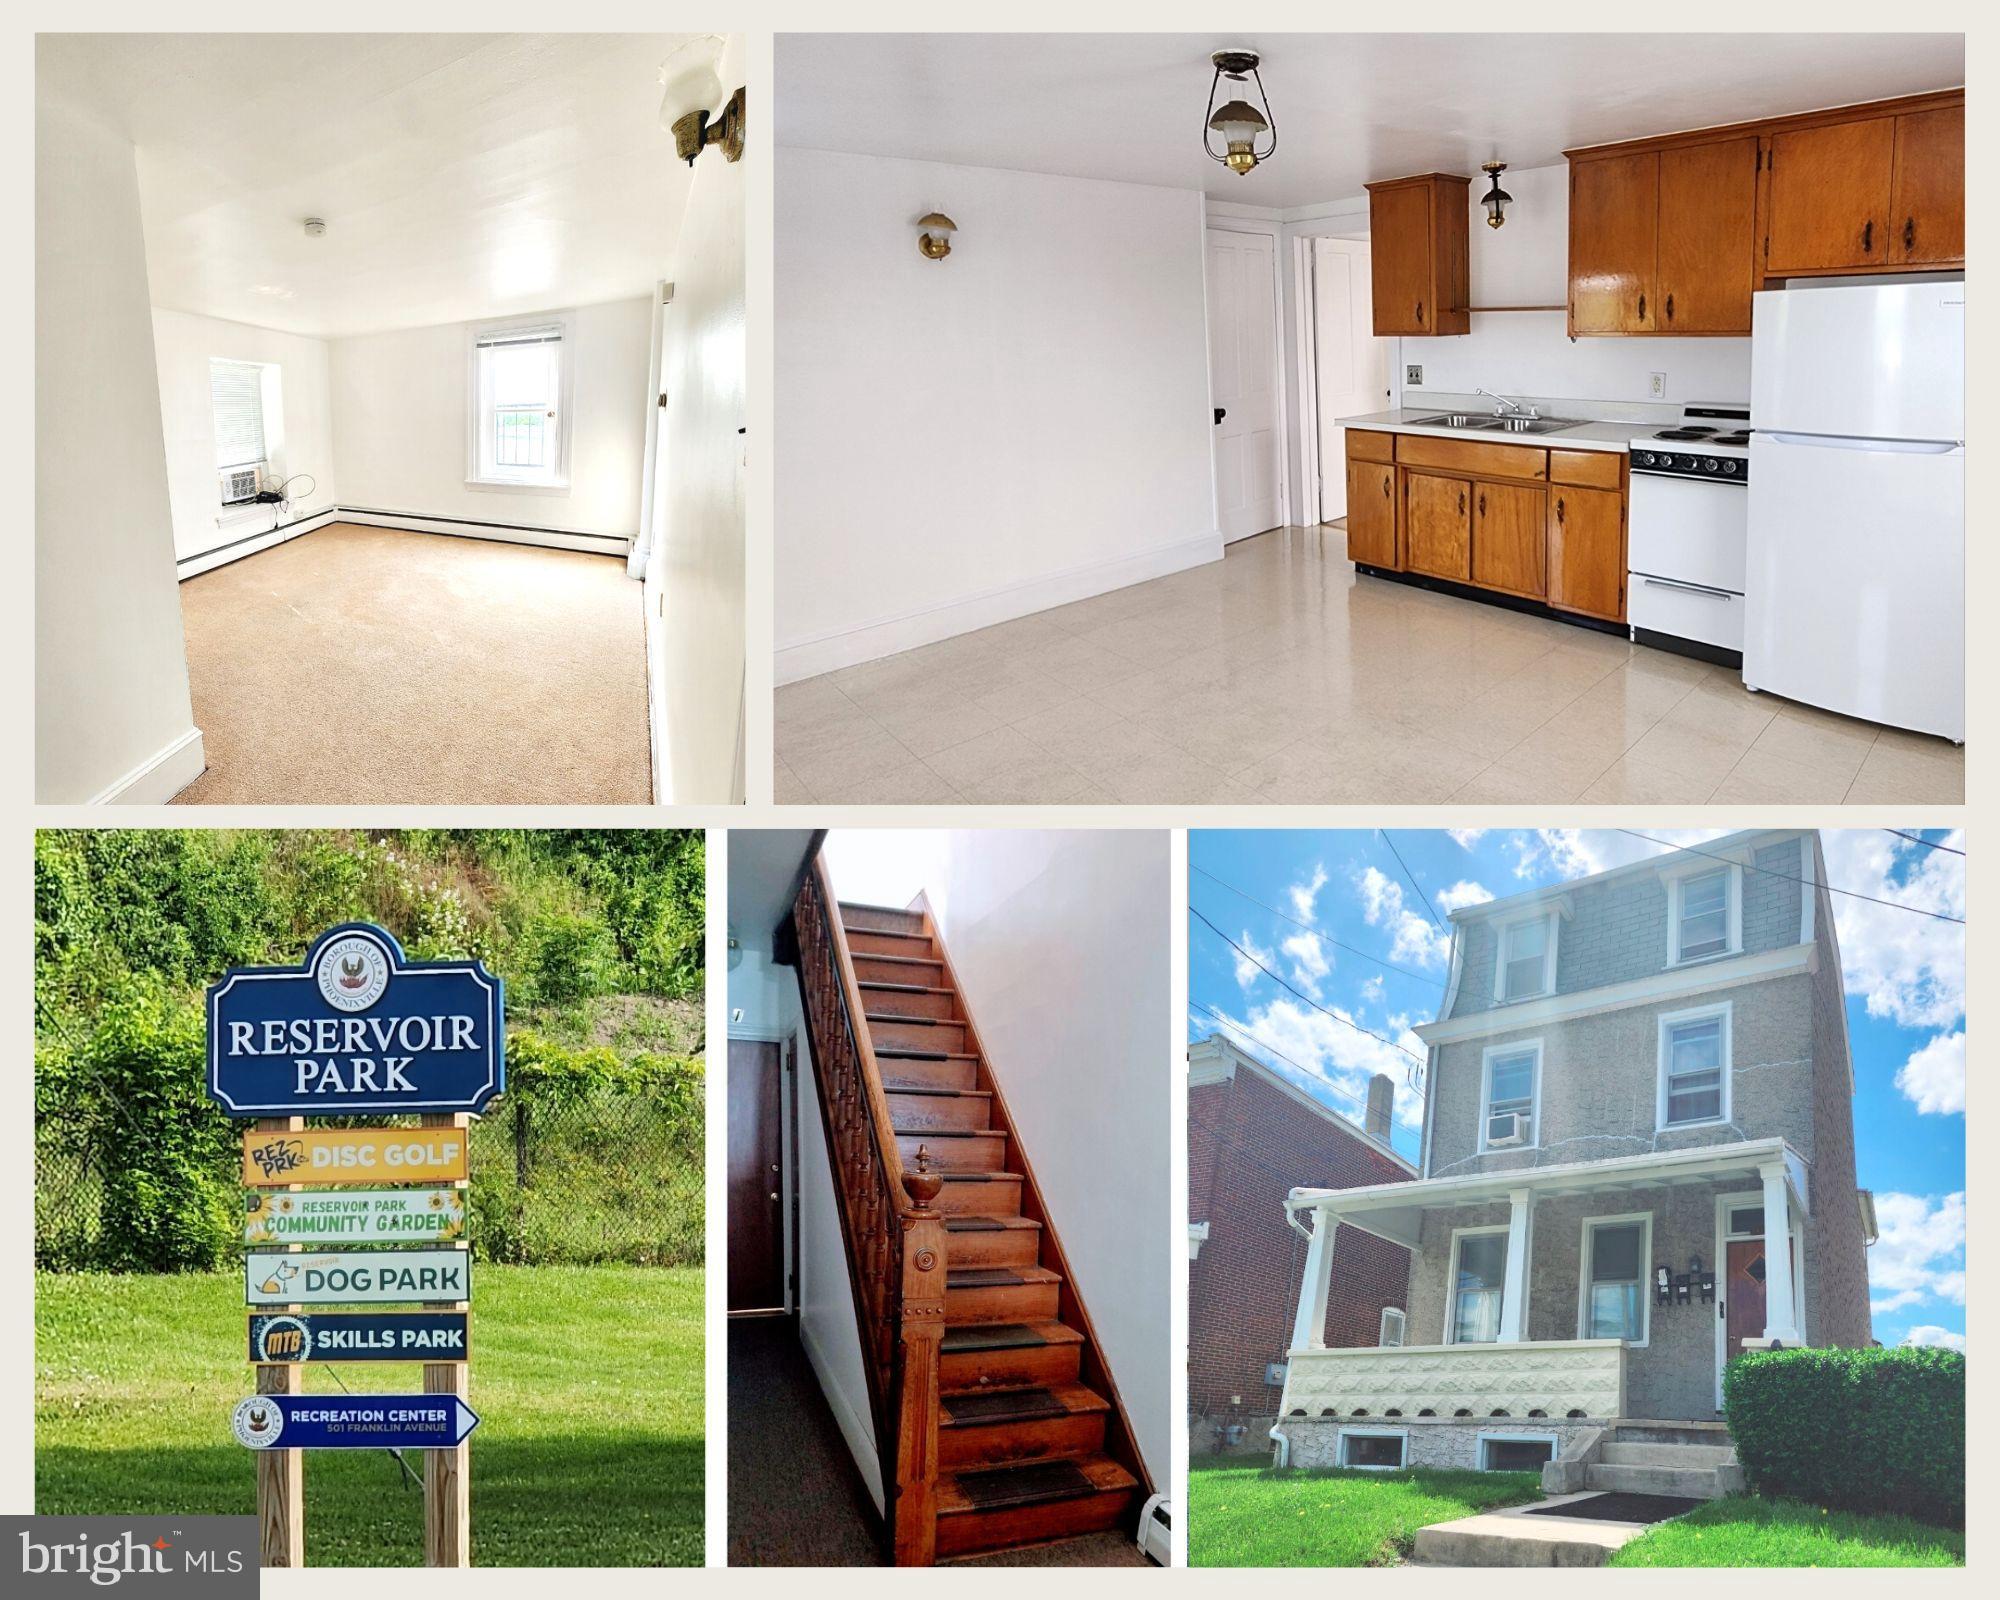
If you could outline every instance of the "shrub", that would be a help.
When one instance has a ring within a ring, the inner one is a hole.
[[[1750,1485],[1759,1494],[1803,1499],[1825,1507],[1904,1514],[1929,1522],[1961,1527],[1965,1500],[1965,1359],[1963,1353],[1939,1348],[1902,1347],[1893,1349],[1798,1349],[1748,1352],[1728,1366],[1724,1382],[1725,1413]]]
[[[537,916],[525,932],[526,968],[535,1001],[542,1004],[560,1004],[611,992],[617,977],[617,950],[608,929],[595,918],[559,912],[547,912]]]

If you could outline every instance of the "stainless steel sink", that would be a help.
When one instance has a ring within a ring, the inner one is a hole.
[[[1532,418],[1509,415],[1450,413],[1419,419],[1417,426],[1436,426],[1468,431],[1489,431],[1536,435],[1555,433],[1583,425],[1580,420],[1551,417]]]

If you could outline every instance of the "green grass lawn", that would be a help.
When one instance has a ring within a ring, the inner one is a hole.
[[[1539,1474],[1417,1469],[1393,1472],[1338,1469],[1270,1470],[1261,1460],[1235,1456],[1197,1456],[1190,1460],[1188,1503],[1188,1553],[1191,1567],[1348,1567],[1392,1565],[1408,1555],[1420,1527],[1540,1498]]]
[[[1658,1525],[1614,1554],[1609,1565],[1620,1567],[1951,1567],[1965,1564],[1964,1532],[1936,1527],[1899,1516],[1827,1511],[1803,1502],[1737,1496],[1711,1502],[1672,1522]]]
[[[703,1274],[699,1268],[511,1267],[482,1263],[477,1269],[469,1402],[482,1421],[471,1440],[473,1563],[483,1566],[699,1565],[703,1558]],[[249,1514],[255,1509],[251,1453],[234,1442],[228,1423],[234,1404],[251,1390],[241,1275],[135,1276],[38,1274],[36,1282],[36,1507],[39,1514]],[[306,1558],[311,1566],[422,1565],[422,1499],[388,1454],[375,1451],[315,1451],[306,1456]],[[338,1394],[335,1371],[351,1392],[413,1392],[422,1384],[414,1363],[308,1365],[306,1391]],[[410,1453],[410,1466],[421,1478],[421,1453]]]

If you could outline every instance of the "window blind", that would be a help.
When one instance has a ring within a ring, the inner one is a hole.
[[[226,469],[257,464],[266,460],[262,398],[262,374],[259,365],[218,359],[211,359],[211,395],[214,418],[217,468]]]
[[[515,328],[495,331],[477,338],[476,345],[481,350],[516,346],[561,344],[562,332],[560,325],[550,325],[545,327]]]

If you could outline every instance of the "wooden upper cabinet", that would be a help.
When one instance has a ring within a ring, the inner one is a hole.
[[[1777,132],[1770,140],[1766,248],[1763,272],[1769,276],[1879,267],[1896,262],[1889,225],[1894,168],[1897,118],[1885,116]]]
[[[1569,227],[1569,331],[1571,335],[1644,333],[1655,331],[1659,300],[1655,285],[1658,250],[1660,159],[1656,150],[1572,161]]]
[[[1892,257],[1900,264],[1914,266],[1961,265],[1964,257],[1964,106],[1959,104],[1897,117],[1890,215]]]
[[[1750,136],[1717,143],[1668,148],[1659,152],[1658,195],[1658,311],[1653,331],[1669,334],[1749,334],[1756,277],[1756,212],[1760,140]]]
[[[1405,485],[1404,553],[1407,570],[1462,582],[1470,578],[1471,517],[1473,488],[1470,481],[1407,471],[1403,474]]]
[[[1465,334],[1470,331],[1468,237],[1469,179],[1442,173],[1369,184],[1371,268],[1374,333],[1379,337]]]

